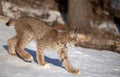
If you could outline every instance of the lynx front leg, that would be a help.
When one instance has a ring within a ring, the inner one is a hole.
[[[67,52],[66,53],[66,48],[62,48],[59,52],[58,51],[60,59],[64,66],[67,71],[75,74],[79,74],[81,72],[78,70],[74,69],[68,59]]]
[[[15,49],[17,41],[17,36],[12,37],[14,38],[8,39],[8,51],[10,55],[16,55]]]
[[[24,60],[28,62],[31,62],[33,58],[31,55],[24,50],[25,46],[30,42],[33,36],[29,33],[25,33],[27,34],[24,34],[18,37],[17,46],[16,45],[17,54]]]
[[[44,59],[44,50],[40,44],[41,44],[38,40],[37,43],[37,52],[36,57],[38,64],[44,66],[46,63]]]

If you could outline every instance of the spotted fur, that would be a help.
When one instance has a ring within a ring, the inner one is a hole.
[[[44,49],[46,48],[50,48],[56,50],[59,56],[60,60],[63,64],[65,68],[67,71],[75,74],[79,74],[79,70],[74,69],[70,63],[67,55],[67,49],[66,45],[68,44],[71,45],[76,43],[77,41],[76,33],[74,31],[68,32],[59,32],[48,26],[43,22],[34,18],[30,17],[23,17],[25,18],[20,18],[16,20],[9,20],[7,23],[7,25],[11,26],[11,22],[15,27],[16,32],[16,36],[13,36],[15,37],[9,39],[8,41],[9,53],[12,55],[16,55],[16,52],[22,59],[23,57],[23,60],[27,61],[31,61],[33,59],[31,55],[24,50],[25,46],[33,39],[35,39],[37,43],[37,48],[36,57],[38,64],[44,66],[46,63],[44,59]]]

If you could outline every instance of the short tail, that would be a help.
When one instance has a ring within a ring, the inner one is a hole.
[[[0,15],[0,22],[6,23],[11,19],[8,17]]]
[[[6,26],[15,26],[15,20],[5,16],[1,16],[0,14],[0,22],[2,22],[6,24]]]
[[[9,19],[9,21],[5,23],[7,27],[8,26],[11,26],[11,19]]]

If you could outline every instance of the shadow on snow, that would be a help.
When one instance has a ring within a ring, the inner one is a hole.
[[[58,60],[60,59],[56,59],[50,58],[46,56],[44,56],[46,62],[50,63],[56,66],[58,66],[64,68],[62,65],[62,63]],[[24,49],[33,56],[35,62],[37,63],[36,56],[36,52],[27,48]],[[8,52],[8,46],[6,45],[4,46],[3,46]],[[22,59],[20,56],[19,57]]]

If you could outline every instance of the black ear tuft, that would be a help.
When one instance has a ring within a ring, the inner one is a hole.
[[[73,29],[73,32],[76,33],[79,31],[77,29]]]

